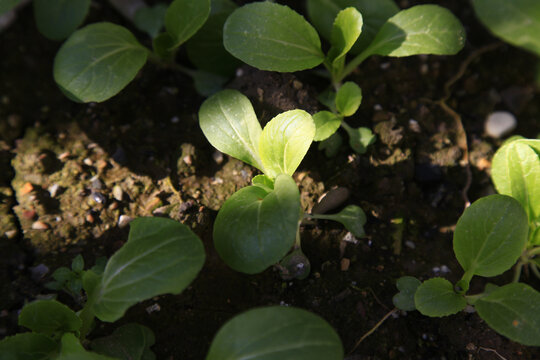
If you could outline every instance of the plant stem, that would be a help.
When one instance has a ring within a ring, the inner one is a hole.
[[[296,237],[294,247],[295,250],[298,249],[302,250],[301,249],[301,245],[300,228],[300,222],[299,222],[296,233]]]
[[[370,49],[368,48],[361,53],[350,61],[348,64],[346,64],[342,71],[337,75],[333,76],[333,82],[338,84],[342,82],[342,80],[346,77],[364,61],[367,57],[371,55],[372,54],[366,50]]]
[[[526,252],[526,256],[529,258],[531,258],[535,256],[540,254],[540,247],[535,247],[530,250]]]
[[[532,262],[530,262],[529,265],[533,273],[536,277],[540,279],[540,271],[537,266],[536,263]]]
[[[522,260],[520,260],[517,264],[514,274],[514,276],[512,282],[514,283],[518,282],[521,275],[521,272],[524,264]]]
[[[193,78],[195,77],[196,70],[191,69],[183,66],[174,62],[170,61],[165,61],[153,52],[150,52],[148,59],[151,62],[161,67],[171,69],[175,71],[177,71]]]

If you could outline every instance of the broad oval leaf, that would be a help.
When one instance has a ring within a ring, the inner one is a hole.
[[[344,121],[342,124],[349,136],[349,144],[354,151],[359,154],[363,154],[367,152],[368,146],[372,144],[376,141],[376,137],[370,129],[366,127],[353,128],[347,125]]]
[[[62,40],[69,36],[76,28],[82,24],[88,12],[91,0],[34,0],[33,3],[36,25],[41,34],[52,40]]]
[[[213,234],[215,247],[218,253],[228,266],[238,271],[250,274],[258,273],[281,260],[294,244],[299,219],[300,207],[300,198],[298,189],[295,182],[290,176],[282,174],[275,179],[273,192],[268,192],[260,186],[249,186],[239,190],[226,201],[220,210],[215,221]]]
[[[361,103],[362,99],[362,92],[360,87],[355,83],[350,81],[344,83],[337,92],[335,101],[338,112],[345,117],[352,116],[358,109]]]
[[[437,5],[418,5],[401,11],[389,19],[381,28],[373,41],[363,53],[363,58],[372,55],[378,55],[400,57],[422,54],[449,55],[455,54],[463,48],[465,40],[465,31],[459,20],[448,10]]]
[[[310,114],[302,110],[291,110],[280,114],[267,123],[261,134],[259,144],[259,153],[264,169],[264,173],[271,178],[275,178],[279,173],[287,174],[292,176],[306,154],[314,138],[316,132],[316,128],[313,120]]]
[[[457,223],[454,235],[453,246],[457,259],[465,271],[473,275],[489,277],[498,275],[509,269],[518,259],[525,247],[528,236],[528,222],[526,213],[518,202],[511,197],[504,195],[490,195],[476,201],[468,208],[464,212]]]
[[[129,360],[147,360],[156,359],[155,355],[150,348],[155,342],[155,337],[152,331],[148,327],[134,323],[130,323],[122,326],[114,330],[112,334],[108,336],[92,340],[91,345],[91,349],[95,352],[115,358]]]
[[[198,31],[203,25],[207,19],[210,13],[210,0],[199,0],[195,1],[191,0],[174,0],[169,6],[165,15],[165,26],[169,34],[173,37],[174,41],[173,47],[177,47],[184,43]]]
[[[339,222],[344,225],[346,229],[352,233],[356,237],[361,237],[365,236],[365,232],[363,227],[366,222],[366,216],[363,210],[359,206],[353,205],[349,205],[342,210],[336,214],[312,214],[311,217],[319,219],[333,220]]]
[[[118,359],[87,351],[82,345],[79,340],[73,333],[67,333],[62,336],[60,353],[53,359],[58,360],[116,360]]]
[[[362,15],[353,7],[349,7],[339,12],[334,22],[331,34],[331,47],[327,55],[328,60],[337,71],[344,65],[345,56],[352,48],[361,33],[363,24]]]
[[[151,7],[147,6],[142,7],[137,10],[134,16],[133,22],[138,29],[147,33],[152,39],[156,37],[159,33],[163,26],[165,21],[165,16],[167,9],[167,5],[162,3],[158,3]]]
[[[62,46],[55,57],[54,66],[54,79],[67,96],[76,101],[85,102],[99,102],[104,101],[115,95],[131,82],[145,63],[148,55],[148,50],[140,44],[128,30],[115,24],[103,22],[89,25],[73,33]]]
[[[351,52],[358,54],[373,40],[378,31],[388,18],[397,13],[399,9],[393,0],[379,0],[375,1],[371,0],[307,0],[307,11],[309,19],[321,35],[330,42],[333,24],[339,11],[348,7],[355,7],[362,15],[364,24],[362,34],[355,44]]]
[[[331,326],[323,319],[307,311],[298,308],[273,306],[250,310],[239,315],[230,320],[219,330],[211,344],[206,360],[242,360],[246,359],[283,360],[342,360],[344,356],[343,348],[339,337]]]
[[[81,328],[82,322],[75,312],[65,305],[55,300],[39,300],[25,305],[19,316],[18,321],[19,325],[27,328],[35,332],[47,335],[51,335],[57,332],[63,333],[66,332],[76,332]]]
[[[493,290],[486,296],[482,297],[474,303],[480,317],[485,320],[488,325],[501,334],[514,341],[530,346],[540,346],[540,293],[528,285],[520,283],[512,283]]]
[[[113,322],[120,318],[129,307],[138,302],[158,295],[168,293],[177,294],[184,290],[194,279],[202,267],[205,259],[204,248],[199,238],[186,226],[173,220],[164,218],[139,218],[132,221],[128,240],[125,245],[112,256],[108,262],[100,282],[95,291],[95,302],[93,308],[96,316],[103,321]]]
[[[268,2],[258,2],[245,5],[231,13],[224,26],[224,46],[231,54],[248,64],[262,70],[285,72],[293,72],[312,68],[320,64],[325,58],[321,48],[319,36],[313,27],[298,13],[286,6]]]
[[[478,18],[493,34],[511,44],[528,50],[540,57],[540,39],[537,34],[540,34],[540,3],[536,0],[472,0],[473,7]]]
[[[445,279],[441,278],[432,278],[422,283],[417,289],[414,296],[415,308],[424,315],[434,317],[440,317],[454,314],[462,310],[466,307],[467,303],[463,295],[459,295],[454,291],[452,283]]]
[[[199,124],[205,136],[212,145],[221,152],[225,153],[245,162],[261,170],[264,169],[259,154],[259,140],[262,130],[252,106],[248,98],[236,90],[223,90],[212,96],[203,102],[199,111]]]
[[[49,359],[57,353],[58,349],[58,343],[47,336],[42,334],[26,332],[28,333],[22,333],[12,336],[6,337],[0,341],[0,358],[10,360],[38,360]]]
[[[495,153],[492,164],[492,179],[498,192],[502,194],[511,196],[521,204],[527,213],[530,222],[540,218],[540,140],[530,140],[525,139],[513,141],[503,146]]]
[[[313,120],[316,128],[316,132],[313,141],[320,141],[324,140],[328,138],[336,132],[339,128],[343,119],[339,116],[329,111],[325,110],[318,112],[313,115]]]
[[[319,143],[318,148],[320,150],[324,151],[326,156],[329,158],[336,156],[340,149],[343,142],[343,140],[341,136],[338,132],[335,132],[335,133],[326,139]]]
[[[396,286],[399,291],[392,299],[394,305],[401,310],[406,311],[412,311],[416,310],[414,298],[416,291],[421,284],[421,281],[414,277],[410,276],[403,276],[396,281]]]

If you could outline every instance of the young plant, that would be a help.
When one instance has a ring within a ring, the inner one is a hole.
[[[174,0],[166,9],[161,5],[157,5],[153,8],[144,8],[139,10],[135,17],[135,25],[153,36],[153,51],[142,45],[129,30],[124,27],[107,22],[95,23],[74,32],[61,47],[56,56],[54,64],[54,78],[60,88],[70,99],[80,102],[99,102],[104,101],[117,94],[132,81],[148,59],[160,64],[171,67],[188,75],[194,79],[196,88],[200,93],[207,95],[213,92],[222,85],[235,66],[235,62],[225,51],[220,41],[216,43],[216,38],[221,39],[221,28],[226,16],[232,12],[236,6],[231,0]],[[51,0],[36,0],[36,18],[39,24],[46,21],[53,27],[58,22],[52,21],[66,12],[67,6],[63,0],[54,0],[55,4],[62,7],[55,13],[56,17],[50,16],[37,16],[45,12],[51,12],[56,8],[48,6]],[[200,29],[201,33],[196,42],[188,46],[188,53],[191,60],[198,66],[200,70],[189,69],[173,62],[174,56],[179,47],[195,35]],[[78,0],[68,5],[81,7],[89,1]],[[61,29],[61,35],[65,34],[69,29],[74,30],[73,26],[66,27],[65,31]],[[166,32],[158,33],[164,24]],[[219,61],[219,66],[211,66]],[[204,26],[208,19],[208,25]],[[47,6],[41,4],[46,2]]]
[[[339,99],[344,97],[348,103],[350,96],[361,99],[360,89],[348,83],[347,88],[338,96],[335,91],[340,92],[343,80],[368,57],[374,55],[401,57],[422,54],[448,55],[457,53],[464,45],[465,33],[461,23],[451,12],[437,5],[419,5],[400,11],[392,1],[341,0],[332,2],[321,0],[308,0],[307,7],[309,16],[319,31],[331,44],[326,55],[321,48],[321,41],[315,28],[298,13],[286,6],[270,2],[258,2],[245,5],[232,13],[225,23],[223,36],[225,48],[233,55],[248,64],[262,70],[289,72],[310,69],[322,64],[325,68],[333,86],[323,103],[333,111],[334,98],[339,111],[333,115],[325,112],[316,117],[318,135],[315,140],[330,139],[323,147],[330,150],[341,141],[338,137],[329,138],[341,125],[349,133],[351,146],[355,151],[362,153],[373,137],[365,128],[353,129],[337,118],[353,115],[357,108],[351,113],[343,113],[338,104]],[[345,57],[350,53],[357,54],[348,63]],[[361,30],[366,21],[366,31]]]
[[[249,99],[236,90],[224,90],[208,98],[202,105],[199,112],[199,120],[202,131],[211,144],[220,151],[239,159],[259,169],[264,174],[255,176],[252,181],[253,185],[239,190],[224,203],[216,218],[213,235],[216,249],[222,259],[233,269],[250,274],[261,272],[281,260],[294,244],[296,251],[301,253],[300,246],[299,225],[304,216],[335,220],[341,222],[356,236],[363,236],[363,227],[365,216],[360,208],[352,206],[335,215],[305,215],[301,208],[299,191],[292,176],[307,152],[316,134],[316,127],[310,114],[302,110],[292,110],[276,115],[262,130]],[[310,267],[297,263],[299,269],[306,270]],[[304,271],[298,276],[308,276]]]
[[[149,348],[154,342],[154,336],[151,330],[141,325],[129,324],[117,328],[111,336],[92,340],[90,347],[96,353],[87,351],[83,346],[96,318],[106,322],[115,322],[123,316],[127,309],[138,302],[166,293],[178,294],[190,284],[203,266],[205,256],[203,244],[194,233],[181,223],[166,218],[140,218],[132,221],[128,242],[108,260],[104,268],[96,267],[84,271],[82,258],[75,258],[72,267],[82,281],[82,287],[86,294],[86,302],[80,311],[76,312],[55,300],[40,300],[27,304],[22,310],[19,316],[19,325],[27,328],[32,331],[5,338],[0,343],[0,358],[25,359],[155,359],[154,355]],[[54,276],[57,282],[59,276]]]

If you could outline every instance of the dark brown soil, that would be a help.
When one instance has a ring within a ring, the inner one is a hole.
[[[185,223],[203,239],[207,254],[207,263],[191,287],[178,296],[160,296],[133,307],[119,323],[136,321],[152,328],[158,341],[153,349],[159,359],[203,360],[213,336],[224,322],[240,312],[260,305],[285,304],[304,308],[322,316],[336,328],[347,351],[391,310],[396,278],[407,274],[423,279],[441,275],[455,282],[463,273],[452,252],[452,231],[468,197],[470,201],[494,192],[489,176],[491,157],[502,141],[486,137],[483,127],[485,116],[494,110],[511,110],[519,120],[514,134],[535,138],[540,132],[540,94],[534,82],[537,59],[528,53],[498,42],[477,22],[467,1],[439,1],[462,19],[469,37],[465,48],[455,57],[421,56],[398,59],[374,57],[365,62],[351,78],[363,89],[363,102],[358,113],[348,119],[349,125],[371,127],[379,138],[366,155],[358,156],[344,145],[336,157],[329,159],[313,145],[295,177],[306,209],[310,209],[321,195],[337,185],[351,190],[347,203],[360,205],[367,213],[366,237],[355,242],[343,241],[347,232],[338,224],[324,221],[301,227],[302,246],[312,265],[312,273],[306,280],[283,281],[272,268],[254,277],[232,271],[220,260],[212,246],[212,225],[220,205],[235,191],[247,185],[256,171],[236,160],[216,153],[198,128],[197,111],[203,98],[197,95],[189,78],[148,64],[134,82],[113,99],[101,104],[75,104],[64,98],[52,80],[52,63],[59,44],[44,39],[36,30],[30,8],[23,8],[16,23],[0,35],[0,309],[0,338],[23,330],[17,327],[17,312],[28,302],[52,292],[43,287],[56,267],[69,265],[73,257],[80,253],[90,266],[98,256],[109,256],[127,240],[128,227],[120,219],[148,216],[167,216]],[[392,315],[347,358],[354,359],[539,359],[539,350],[514,343],[492,331],[475,313],[462,313],[446,318],[427,318],[414,311]],[[326,83],[309,71],[293,74],[267,73],[246,67],[229,85],[250,97],[262,122],[287,109],[300,108],[313,113],[321,107],[315,99]],[[104,4],[92,8],[89,22],[106,19],[129,26]],[[445,96],[445,85],[472,55],[471,63],[451,87],[447,104],[457,117],[436,102]],[[100,324],[92,335],[99,336],[110,333],[119,324]],[[473,291],[481,291],[487,280],[478,278],[473,284]],[[521,279],[540,289],[540,283],[526,274]],[[59,299],[77,308],[73,300],[61,292]],[[506,283],[512,274],[505,274],[491,282]],[[428,1],[401,1],[403,7]],[[472,184],[468,187],[467,165],[469,161]],[[464,139],[470,155],[464,157]],[[43,263],[49,272],[39,272]]]

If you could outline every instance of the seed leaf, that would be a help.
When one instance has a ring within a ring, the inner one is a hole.
[[[224,204],[217,215],[214,226],[214,245],[221,258],[233,269],[250,274],[259,273],[280,260],[290,249],[294,242],[299,219],[300,205],[299,192],[295,182],[290,176],[282,174],[275,179],[273,191],[269,192],[259,186],[249,186],[241,189],[230,197]]]
[[[93,309],[97,317],[103,321],[113,322],[120,318],[129,307],[138,302],[158,295],[167,293],[178,294],[192,282],[202,267],[205,257],[204,249],[202,243],[194,233],[184,225],[175,221],[164,218],[138,218],[131,223],[131,227],[127,243],[110,258],[108,262],[100,282],[94,291],[96,295]]]
[[[137,28],[142,31],[146,32],[151,38],[155,38],[164,25],[165,20],[165,16],[167,9],[167,4],[159,3],[151,7],[141,7],[135,14],[134,19],[134,23]]]
[[[191,0],[174,0],[169,6],[165,15],[165,25],[167,32],[174,40],[173,48],[176,48],[185,42],[195,34],[203,25],[207,19],[210,13],[210,0],[199,0],[195,1]]]
[[[150,360],[156,358],[150,348],[155,342],[155,337],[152,331],[147,327],[134,323],[130,323],[117,328],[110,336],[94,339],[91,344],[91,349],[97,353],[120,359],[133,359]]]
[[[86,351],[80,342],[73,333],[67,333],[62,336],[61,343],[61,347],[60,354],[54,359],[59,360],[115,360],[115,358],[110,357]]]
[[[422,283],[417,289],[414,296],[415,308],[424,315],[434,317],[439,317],[446,316],[457,313],[465,308],[467,304],[465,298],[454,291],[452,283],[445,279],[441,278],[432,278]]]
[[[221,152],[225,153],[245,162],[261,170],[263,169],[262,161],[259,156],[259,140],[262,130],[252,106],[248,98],[236,90],[223,90],[207,99],[202,105],[199,111],[199,124],[204,134],[210,143]]]
[[[361,103],[362,99],[362,92],[360,87],[355,83],[350,81],[345,83],[341,86],[337,92],[335,101],[337,109],[341,115],[345,117],[352,116],[358,109]]]
[[[312,68],[320,64],[324,59],[319,37],[316,31],[302,16],[286,6],[268,2],[258,2],[245,5],[231,13],[224,26],[224,46],[234,56],[248,64],[262,70],[285,72],[293,72]]]
[[[75,312],[68,307],[55,300],[39,300],[28,304],[21,310],[18,321],[20,326],[23,326],[35,332],[47,335],[52,335],[57,332],[73,332],[77,331],[81,328],[82,322]]]
[[[34,0],[33,2],[36,25],[41,34],[52,40],[62,40],[69,36],[76,28],[82,24],[89,10],[91,1],[89,0]]]
[[[103,22],[89,25],[73,33],[62,46],[55,57],[54,66],[54,79],[67,96],[76,101],[85,102],[99,102],[104,101],[120,92],[128,83],[132,81],[138,72],[146,62],[148,50],[140,44],[128,30],[115,24]]]
[[[489,277],[498,275],[509,269],[517,260],[524,248],[528,238],[528,222],[526,213],[518,202],[509,196],[496,194],[485,197],[476,201],[468,208],[464,212],[457,223],[454,235],[454,251],[459,262],[466,272],[475,275]]]
[[[27,333],[20,333],[14,336],[6,337],[0,341],[0,358],[5,359],[43,360],[52,358],[58,349],[57,343],[47,336],[42,334],[26,332]]]
[[[346,229],[352,233],[356,237],[361,237],[365,236],[365,232],[363,227],[366,222],[366,216],[363,210],[359,206],[353,205],[349,205],[342,210],[336,214],[317,214],[316,217],[318,218],[331,220],[339,222],[344,225]]]
[[[337,334],[327,322],[318,316],[298,308],[274,306],[250,310],[235,317],[224,325],[218,332],[212,343],[206,360],[232,360],[253,359],[276,360],[342,360],[344,356],[342,344]]]
[[[365,127],[353,128],[347,126],[343,128],[345,128],[349,136],[349,144],[354,151],[359,154],[363,154],[367,152],[367,147],[375,142],[376,137],[370,129]]]
[[[540,346],[540,293],[528,285],[520,283],[511,283],[493,290],[488,295],[483,297],[476,301],[475,307],[480,317],[486,321],[488,325],[498,332],[514,341],[530,346]]]
[[[261,134],[259,145],[259,152],[264,168],[265,174],[271,178],[275,178],[279,173],[287,174],[292,176],[306,154],[314,138],[316,131],[315,124],[311,116],[306,111],[300,110],[291,110],[280,114],[275,117],[266,125]]]
[[[332,68],[338,71],[344,66],[345,56],[351,49],[360,35],[362,30],[363,22],[362,15],[353,7],[349,7],[339,12],[334,22],[331,34],[331,47],[327,55],[327,60],[332,64]]]
[[[421,281],[414,277],[410,276],[403,276],[396,281],[396,286],[399,291],[393,298],[392,300],[395,306],[401,310],[406,311],[412,311],[416,309],[414,298],[417,288],[421,285]]]
[[[320,141],[324,140],[328,138],[338,130],[340,126],[342,121],[341,117],[329,111],[323,110],[313,115],[313,120],[315,124],[316,128],[316,132],[313,141]]]

